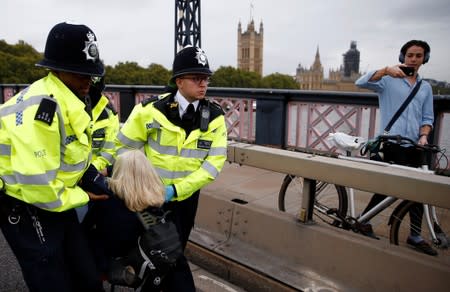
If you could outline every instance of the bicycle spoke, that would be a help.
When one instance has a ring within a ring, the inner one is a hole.
[[[320,181],[316,183],[316,197],[313,218],[317,216],[321,215],[321,220],[331,224],[335,224],[336,216],[329,214],[327,214],[328,210],[333,209],[339,210],[344,217],[347,211],[347,195],[344,187],[332,185]],[[284,180],[279,195],[279,209],[297,216],[301,206],[301,202],[303,195],[303,178],[287,175]]]
[[[408,205],[395,215],[391,230],[391,242],[403,246],[407,246],[406,241],[411,232],[418,234],[438,251],[438,256],[450,264],[450,250],[448,247],[448,235],[450,231],[450,213],[448,209],[438,208],[436,206],[436,216],[439,220],[440,224],[439,225],[434,221],[432,225],[437,237],[433,240],[430,230],[426,221],[425,216],[421,216],[414,210],[412,216]]]

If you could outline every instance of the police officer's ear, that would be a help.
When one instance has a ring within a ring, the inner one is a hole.
[[[180,87],[183,81],[181,80],[184,78],[176,77],[174,80],[175,83],[177,88],[181,88]]]

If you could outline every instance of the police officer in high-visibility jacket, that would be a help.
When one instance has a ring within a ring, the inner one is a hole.
[[[135,106],[132,112],[118,134],[119,153],[129,148],[139,149],[143,146],[146,155],[156,169],[166,185],[166,201],[165,208],[171,211],[170,215],[176,224],[184,248],[186,245],[194,222],[201,188],[215,179],[221,170],[226,159],[227,133],[223,110],[219,105],[205,98],[211,72],[206,54],[201,48],[189,46],[179,52],[175,57],[173,64],[173,75],[170,81],[170,85],[175,88],[172,92],[159,96],[157,100],[150,98]],[[191,271],[184,256],[177,264],[176,270],[166,281],[166,291],[195,291]]]
[[[108,170],[111,171],[112,165],[114,164],[116,156],[115,145],[115,141],[120,126],[118,114],[113,105],[107,96],[103,94],[105,87],[105,79],[104,77],[96,79],[90,89],[89,95],[91,99],[92,105],[93,130],[92,139],[92,165],[105,176],[109,175]]]
[[[115,145],[114,141],[117,135],[120,125],[118,115],[114,107],[107,96],[103,94],[105,87],[104,75],[103,77],[94,78],[89,91],[89,96],[92,107],[92,118],[93,122],[92,131],[92,159],[91,164],[86,172],[80,185],[85,191],[89,191],[95,193],[106,193],[112,195],[105,183],[104,177],[109,175],[116,157]],[[83,221],[89,209],[87,205],[77,208],[79,222]],[[92,180],[85,179],[90,176]]]
[[[88,194],[77,185],[90,163],[92,127],[90,104],[87,99],[92,77],[104,75],[104,68],[99,58],[96,36],[90,28],[84,25],[63,22],[54,26],[49,33],[47,40],[43,59],[36,65],[49,69],[48,75],[30,85],[0,107],[0,186],[2,191],[0,195],[0,226],[5,237],[18,260],[26,283],[30,291],[103,291],[102,284],[78,221],[74,208],[84,205],[91,199],[105,199],[104,195]]]

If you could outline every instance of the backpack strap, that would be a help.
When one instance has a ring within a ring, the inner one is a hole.
[[[157,216],[154,215],[149,212],[144,210],[145,211],[138,212],[136,213],[138,218],[144,227],[145,230],[147,230],[152,226],[158,223],[158,219]]]
[[[136,212],[138,218],[144,227],[145,230],[148,230],[150,227],[159,223],[165,223],[166,221],[166,217],[170,212],[171,211],[166,211],[163,215],[159,216],[151,214],[149,211],[145,210],[140,212]]]

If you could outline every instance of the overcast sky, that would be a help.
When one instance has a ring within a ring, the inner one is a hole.
[[[399,48],[410,39],[425,39],[431,46],[431,61],[420,69],[422,76],[450,82],[450,6],[448,0],[381,0],[375,1],[355,0],[201,0],[201,42],[213,70],[221,66],[237,66],[237,27],[240,20],[245,31],[252,15],[258,30],[260,21],[264,24],[264,60],[263,75],[277,72],[294,75],[299,63],[307,67],[312,65],[318,46],[325,73],[342,65],[342,54],[348,50],[352,40],[356,41],[361,56],[360,70],[364,72],[398,63]],[[13,45],[22,39],[43,53],[48,32],[57,23],[68,20],[88,25],[98,37],[101,58],[109,65],[114,65],[121,61],[135,61],[145,68],[152,63],[160,64],[167,68],[171,68],[174,51],[175,0],[76,0],[2,0],[0,14],[0,38]]]

